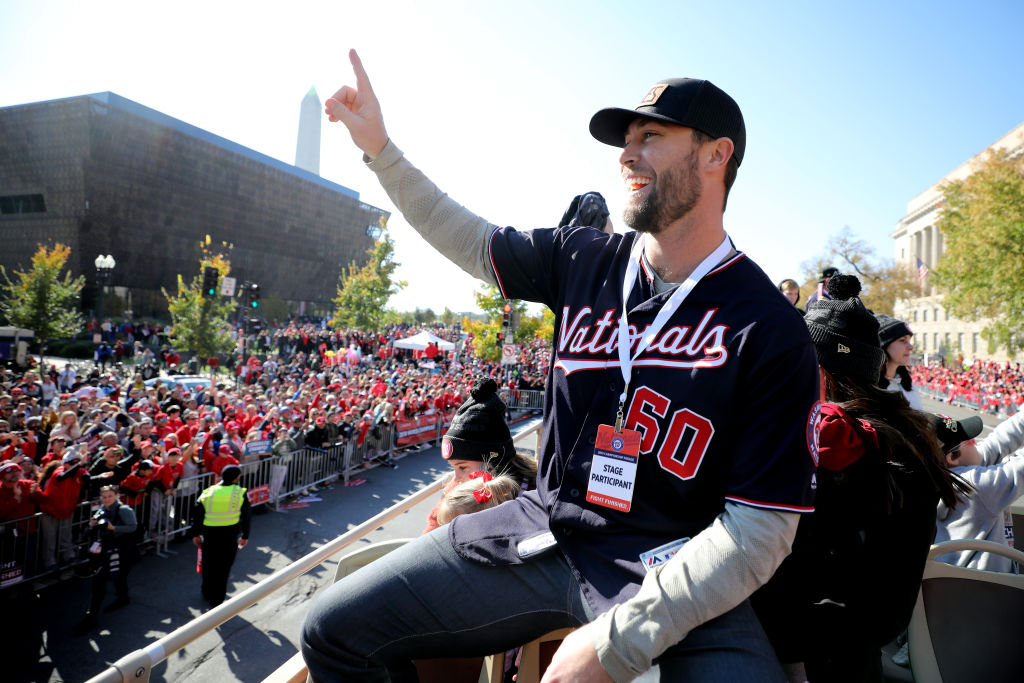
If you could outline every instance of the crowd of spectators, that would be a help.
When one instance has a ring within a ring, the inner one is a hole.
[[[978,360],[961,366],[947,367],[937,361],[913,366],[911,370],[914,385],[937,399],[970,407],[987,412],[1007,416],[1014,414],[1024,401],[1024,370],[1020,363],[982,361]]]
[[[123,501],[139,510],[139,540],[156,527],[146,500],[162,496],[173,500],[180,480],[248,460],[246,442],[270,441],[270,454],[280,455],[306,447],[323,449],[352,440],[360,445],[374,427],[419,416],[451,411],[461,404],[475,380],[488,375],[508,390],[542,389],[551,348],[541,341],[523,346],[517,367],[479,361],[472,352],[473,338],[453,329],[437,326],[429,328],[437,337],[459,343],[454,351],[443,352],[432,344],[421,351],[396,350],[393,343],[421,329],[399,325],[377,333],[332,329],[312,323],[294,324],[267,332],[269,354],[235,362],[236,373],[182,386],[165,375],[178,361],[177,353],[163,348],[141,367],[160,367],[164,374],[147,384],[141,371],[123,382],[98,368],[77,369],[70,363],[20,375],[0,367],[0,467],[4,468],[0,490],[0,521],[24,525],[19,550],[39,557],[37,570],[45,571],[76,561],[71,519],[82,501],[97,501],[102,486],[116,485]],[[0,542],[10,556],[14,526],[6,524]],[[25,539],[39,535],[38,545],[26,552]]]

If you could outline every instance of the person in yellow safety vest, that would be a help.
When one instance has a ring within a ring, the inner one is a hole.
[[[202,584],[202,595],[212,605],[218,605],[225,600],[230,569],[235,559],[237,550],[246,546],[250,532],[251,508],[245,489],[236,483],[241,473],[240,467],[230,464],[221,471],[222,481],[204,490],[196,502],[193,513],[193,523],[190,531],[194,544],[201,550]]]

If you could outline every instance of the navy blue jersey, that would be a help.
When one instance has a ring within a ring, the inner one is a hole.
[[[613,424],[623,383],[617,349],[623,278],[636,233],[608,235],[592,228],[570,227],[524,232],[506,228],[494,231],[490,247],[492,264],[504,297],[544,303],[556,313],[552,366],[547,387],[537,489],[497,508],[457,518],[449,529],[454,546],[463,557],[481,562],[520,563],[521,542],[549,529],[582,582],[588,601],[598,614],[635,594],[644,575],[640,554],[672,541],[697,535],[723,511],[726,501],[782,511],[811,512],[814,464],[807,426],[819,393],[816,354],[802,317],[755,264],[740,253],[720,264],[701,280],[645,351],[633,363],[624,424],[643,435],[631,509],[624,513],[585,501],[596,433],[600,424]],[[628,318],[633,345],[637,343],[671,292],[655,293],[653,276],[642,267],[629,299]]]

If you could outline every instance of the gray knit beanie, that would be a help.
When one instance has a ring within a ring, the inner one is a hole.
[[[904,336],[912,336],[912,332],[905,322],[883,314],[876,314],[876,319],[879,324],[879,329],[878,336],[880,345],[884,350],[888,345]]]

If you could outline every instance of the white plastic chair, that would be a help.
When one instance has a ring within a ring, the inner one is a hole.
[[[970,569],[935,561],[935,557],[962,550],[994,553],[1012,559],[1024,567],[1024,553],[1002,544],[977,540],[947,542],[932,546],[929,553],[918,598],[908,630],[910,659],[915,681],[919,683],[992,683],[1024,681],[1024,646],[1021,642],[1020,618],[1024,611],[1024,575]]]
[[[339,559],[335,577],[335,582],[353,573],[357,570],[367,565],[414,539],[404,538],[377,542],[358,548]]]

